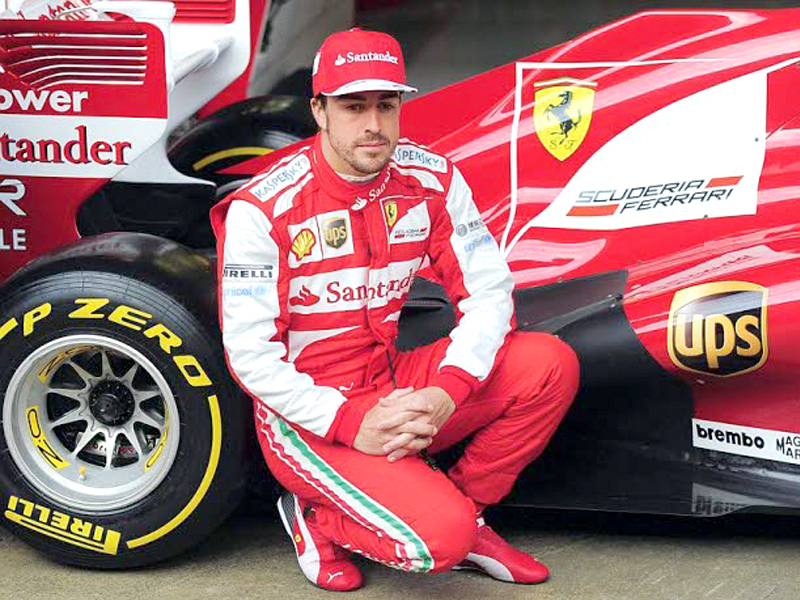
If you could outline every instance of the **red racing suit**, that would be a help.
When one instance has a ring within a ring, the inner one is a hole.
[[[413,570],[444,570],[465,556],[475,532],[473,500],[489,505],[508,493],[519,472],[542,451],[566,411],[577,386],[577,362],[570,348],[556,338],[543,334],[509,334],[513,327],[512,274],[482,220],[463,176],[449,160],[402,138],[392,159],[370,183],[350,183],[338,176],[324,159],[318,138],[264,171],[212,209],[212,222],[218,241],[220,318],[228,366],[242,388],[253,398],[259,439],[271,472],[288,489],[315,506],[318,525],[336,543],[390,565]],[[441,386],[458,407],[431,448],[436,451],[478,431],[448,479],[415,456],[393,463],[351,449],[365,413],[394,387]],[[416,273],[428,261],[454,304],[458,322],[449,337],[425,347],[400,354],[394,347],[400,310]],[[513,356],[495,368],[514,346]]]

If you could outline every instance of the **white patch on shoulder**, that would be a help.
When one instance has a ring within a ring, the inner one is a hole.
[[[433,153],[413,145],[407,144],[399,144],[396,148],[393,157],[396,163],[402,166],[417,166],[441,173],[446,173],[448,168],[446,159],[442,156]]]
[[[255,185],[245,191],[253,195],[262,202],[266,202],[280,192],[300,181],[302,177],[311,170],[311,164],[309,158],[304,154],[301,155],[279,168],[270,173]]]
[[[281,194],[274,204],[273,213],[273,218],[276,218],[287,211],[292,208],[294,199],[297,195],[314,175],[310,171],[298,184],[290,188]]]
[[[430,172],[426,170],[411,168],[405,168],[396,163],[391,166],[399,173],[408,176],[414,177],[423,187],[444,193],[444,188],[436,176]]]

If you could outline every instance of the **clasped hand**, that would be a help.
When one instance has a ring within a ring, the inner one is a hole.
[[[411,454],[415,454],[428,447],[455,409],[455,405],[449,395],[440,387],[427,387],[416,391],[412,388],[398,388],[384,398],[380,398],[378,404],[367,412],[354,441],[354,448],[367,454],[378,455],[387,455],[387,459],[392,462]]]

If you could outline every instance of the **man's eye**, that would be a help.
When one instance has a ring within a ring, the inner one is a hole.
[[[348,111],[356,112],[359,112],[363,109],[363,105],[361,104],[353,104],[345,106]]]
[[[379,108],[384,111],[391,111],[395,109],[395,105],[389,102],[379,103]]]

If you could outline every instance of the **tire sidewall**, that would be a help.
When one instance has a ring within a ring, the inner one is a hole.
[[[68,563],[109,568],[147,564],[175,554],[203,539],[234,508],[243,481],[243,426],[245,419],[241,398],[233,391],[224,369],[217,332],[209,332],[192,313],[161,290],[146,283],[110,273],[96,272],[65,272],[35,281],[13,292],[0,306],[0,327],[14,318],[18,322],[0,341],[0,400],[5,406],[7,387],[15,371],[30,353],[47,343],[70,335],[86,334],[102,336],[121,342],[142,354],[164,376],[177,406],[181,440],[169,471],[156,489],[136,503],[114,512],[87,514],[43,494],[28,482],[10,455],[4,434],[0,436],[0,496],[6,525],[31,544],[55,558]],[[59,526],[72,531],[77,518],[92,525],[89,536],[99,536],[105,550],[87,549],[80,539],[59,534]],[[178,347],[162,343],[160,336],[147,337],[160,324],[182,341]],[[102,307],[86,311],[87,300],[107,300]],[[120,536],[114,546],[113,532]]]
[[[198,161],[220,152],[239,147],[260,148],[267,150],[276,150],[311,136],[316,132],[316,125],[311,114],[307,100],[288,96],[265,96],[250,99],[228,106],[202,120],[179,138],[171,142],[168,154],[170,162],[179,171],[189,176],[210,180],[220,187],[243,176],[226,173],[225,169],[253,157],[242,156],[216,161],[200,168],[195,167]]]

